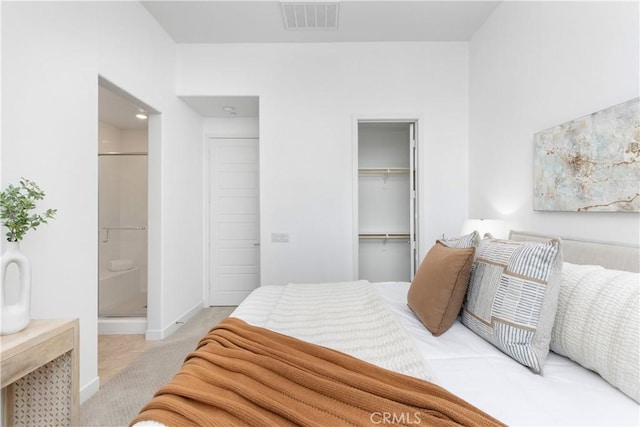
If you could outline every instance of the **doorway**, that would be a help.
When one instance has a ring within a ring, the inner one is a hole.
[[[99,207],[98,224],[98,327],[99,333],[144,333],[147,325],[148,241],[148,187],[149,183],[148,158],[148,115],[152,112],[150,108],[106,80],[100,78],[98,96],[98,203]]]
[[[259,185],[259,140],[255,138],[208,138],[209,202],[209,306],[238,305],[253,290],[260,285],[260,232]]]
[[[357,236],[354,272],[357,278],[375,282],[394,281],[411,282],[416,269],[417,239],[417,120],[358,120],[355,124],[354,157],[355,168],[354,197],[355,227]]]

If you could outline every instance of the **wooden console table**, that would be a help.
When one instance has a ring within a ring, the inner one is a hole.
[[[4,423],[9,426],[78,426],[80,422],[79,399],[79,323],[77,319],[49,319],[45,320],[31,320],[27,328],[20,332],[0,337],[1,364],[0,369],[1,386],[5,399]]]

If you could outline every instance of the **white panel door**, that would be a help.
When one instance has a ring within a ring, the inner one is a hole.
[[[210,232],[209,269],[210,275],[209,286],[210,293],[209,306],[237,305],[254,289],[259,286],[259,169],[258,139],[218,139],[212,138],[209,153],[210,199],[210,217],[209,228]]]

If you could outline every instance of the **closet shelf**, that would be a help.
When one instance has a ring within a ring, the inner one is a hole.
[[[389,174],[406,174],[410,173],[410,168],[361,168],[357,170],[360,175],[371,174],[377,175],[384,174],[388,175]]]

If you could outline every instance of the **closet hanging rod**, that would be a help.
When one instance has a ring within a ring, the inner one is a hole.
[[[410,172],[410,168],[361,168],[358,170],[359,174],[406,174]]]
[[[122,156],[126,155],[145,156],[149,154],[146,152],[105,152],[103,153],[98,153],[98,156]]]
[[[383,234],[379,233],[380,234],[359,234],[359,238],[362,239],[410,239],[410,234],[391,234],[387,233]]]
[[[146,227],[144,226],[131,226],[127,227],[100,227],[104,230],[146,230]]]

